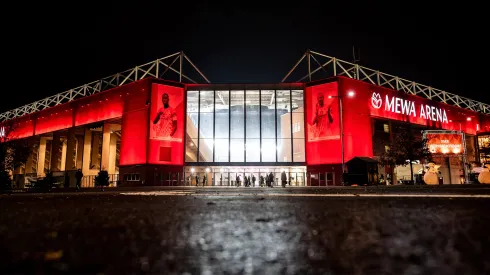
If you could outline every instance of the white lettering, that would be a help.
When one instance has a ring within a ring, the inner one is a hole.
[[[386,96],[385,101],[385,110],[387,110],[393,112],[394,112],[394,97],[391,98],[391,100],[389,100],[388,96]]]
[[[408,115],[410,116],[422,118],[422,119],[435,121],[437,122],[448,123],[447,113],[446,113],[445,109],[427,105],[420,104],[419,114],[417,116],[415,101],[406,100],[401,98],[395,97],[390,98],[387,94],[385,97],[385,111],[389,111],[398,114]]]
[[[409,110],[411,103],[410,101],[404,100],[403,100],[402,104],[401,108],[402,106],[402,113],[405,114],[409,114]]]
[[[396,98],[395,101],[396,101],[395,112],[396,113],[401,113],[400,111],[401,101],[400,103],[401,99],[400,98]]]
[[[5,137],[5,129],[6,128],[2,127],[0,129],[0,137],[3,137],[1,138]]]
[[[410,109],[410,115],[411,115],[415,117],[416,117],[415,104],[414,102],[411,102]]]
[[[436,120],[441,122],[442,120],[442,116],[441,109],[437,108],[436,111],[437,117],[436,115]]]
[[[443,117],[442,122],[444,123],[448,123],[448,120],[445,109],[442,109],[443,113]]]
[[[424,119],[427,119],[426,116],[424,109],[424,107],[422,104],[420,107],[420,117]]]

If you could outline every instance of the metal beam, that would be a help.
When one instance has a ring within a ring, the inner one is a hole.
[[[425,98],[488,115],[490,115],[490,104],[477,101],[441,90],[437,89],[392,75],[381,72],[333,57],[313,51],[308,50],[299,60],[281,81],[284,83],[288,78],[297,68],[308,54],[308,66],[306,74],[297,82],[302,82],[307,78],[309,82],[315,79],[310,78],[317,72],[322,69],[326,71],[329,76],[343,76],[349,78],[356,79],[376,85],[389,88],[409,94],[417,95]],[[311,57],[318,67],[314,69],[310,67],[312,63],[309,58]],[[320,63],[319,59],[323,60]]]
[[[31,103],[0,114],[0,122],[4,122],[16,118],[31,114],[49,108],[75,100],[113,88],[134,82],[148,77],[163,78],[170,71],[178,74],[181,83],[184,79],[192,83],[198,83],[183,73],[183,63],[185,59],[204,79],[207,83],[211,83],[183,52],[178,52],[119,73],[86,84],[66,91]],[[172,67],[180,58],[180,66],[178,70]]]

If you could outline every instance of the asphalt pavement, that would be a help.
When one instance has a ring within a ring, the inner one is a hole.
[[[483,186],[413,187],[281,188],[124,188],[75,192],[68,190],[46,193],[18,193],[0,195],[0,274],[7,274],[202,274],[479,274],[490,274],[490,188]]]

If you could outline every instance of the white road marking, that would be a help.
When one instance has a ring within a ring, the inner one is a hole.
[[[198,193],[187,191],[159,191],[145,192],[124,192],[119,194],[124,195],[151,196],[209,196],[207,197],[216,196],[264,196],[287,197],[416,197],[439,198],[490,198],[490,193],[489,195],[485,194],[480,195],[478,194],[325,194],[285,193],[250,193],[228,192],[223,192],[217,193],[213,192],[203,193]]]

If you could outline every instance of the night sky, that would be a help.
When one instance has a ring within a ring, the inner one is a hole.
[[[427,1],[417,4],[411,1],[404,5],[394,1],[383,4],[357,4],[348,0],[338,4],[329,2],[297,1],[291,5],[275,6],[264,1],[261,5],[253,5],[249,2],[230,1],[217,4],[207,4],[205,0],[197,3],[174,1],[171,7],[167,1],[137,1],[130,5],[122,1],[102,4],[102,0],[95,3],[69,1],[65,5],[43,2],[35,5],[23,3],[4,11],[9,16],[2,18],[4,29],[4,65],[9,68],[4,76],[4,95],[14,96],[1,102],[0,111],[5,111],[147,62],[166,55],[183,50],[211,81],[217,83],[235,82],[240,83],[279,82],[307,48],[348,61],[352,61],[352,45],[361,49],[361,65],[488,103],[488,88],[482,84],[486,69],[475,67],[485,56],[483,41],[487,24],[484,16],[479,16],[478,6],[464,7],[445,3],[432,7]]]

